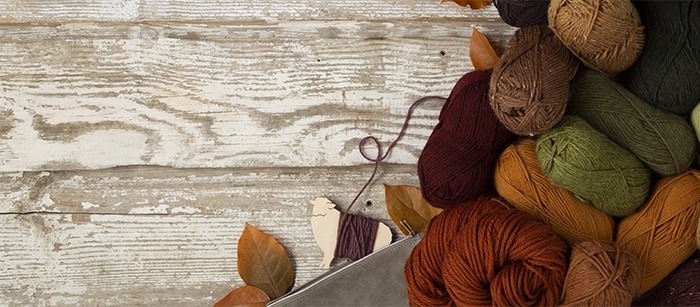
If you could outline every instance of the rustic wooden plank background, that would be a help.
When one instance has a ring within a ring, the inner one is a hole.
[[[447,95],[459,76],[473,69],[468,58],[469,37],[475,25],[501,49],[515,30],[503,24],[492,6],[478,12],[435,0],[343,1],[297,0],[283,2],[184,0],[22,0],[0,0],[0,260],[0,306],[130,305],[208,306],[242,283],[235,267],[236,242],[246,222],[275,236],[288,249],[296,269],[298,286],[321,274],[321,250],[314,244],[310,226],[310,199],[324,195],[345,208],[373,169],[357,152],[357,141],[371,133],[386,144],[394,138],[412,101],[426,95]],[[380,176],[360,200],[373,199],[374,206],[357,206],[355,211],[382,220],[399,236],[385,210],[382,183],[418,185],[414,165],[436,121],[442,101],[428,101],[416,110],[406,135],[380,170]]]

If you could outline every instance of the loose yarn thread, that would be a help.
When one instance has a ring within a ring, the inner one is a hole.
[[[695,252],[691,257],[684,262],[656,286],[647,292],[638,299],[633,302],[632,306],[700,306],[700,252]]]
[[[569,92],[569,81],[574,78],[579,62],[546,25],[542,24],[520,28],[510,40],[504,53],[494,68],[490,82],[489,97],[491,106],[497,117],[505,127],[516,134],[525,135],[532,135],[539,134],[553,127],[561,118],[564,114]]]
[[[696,143],[693,129],[684,118],[674,114],[662,111],[646,103],[617,83],[600,73],[590,70],[583,70],[578,73],[572,84],[572,93],[567,112],[582,118],[594,128],[607,136],[621,146],[627,149],[643,162],[652,170],[663,176],[677,175],[689,168],[695,157],[696,153]]]
[[[645,1],[638,3],[640,15],[646,27],[646,45],[639,59],[632,67],[630,75],[629,89],[647,103],[676,114],[688,114],[700,99],[700,1]]]
[[[439,121],[430,136],[418,160],[417,171],[423,197],[432,205],[441,208],[449,208],[457,206],[468,200],[476,198],[492,187],[493,170],[497,159],[503,149],[516,137],[499,122],[489,105],[488,90],[491,70],[479,70],[467,73],[458,80],[443,107],[439,116]]]
[[[626,216],[637,210],[644,202],[648,193],[650,181],[650,175],[648,169],[633,155],[593,128],[579,117],[569,115],[564,117],[556,127],[540,135],[536,147],[539,163],[544,174],[557,185],[567,189],[582,198],[590,202],[598,209],[612,216]]]
[[[633,4],[628,0],[551,0],[548,10],[548,18],[549,26],[554,32],[571,51],[576,56],[589,67],[607,74],[615,74],[626,70],[633,64],[640,54],[644,45],[644,28],[641,23],[640,16]]]
[[[390,143],[384,154],[381,144],[377,138],[373,136],[367,136],[360,140],[358,145],[359,151],[363,158],[373,163],[374,167],[371,175],[364,185],[358,192],[348,207],[345,212],[341,212],[336,240],[336,246],[334,252],[334,257],[342,257],[357,260],[371,253],[375,242],[377,232],[379,225],[379,221],[369,218],[349,213],[352,208],[360,196],[373,181],[378,171],[379,164],[386,159],[393,148],[404,135],[413,111],[420,104],[428,100],[435,99],[445,99],[444,97],[436,96],[427,96],[417,100],[411,104],[405,117],[403,125],[396,139]],[[372,141],[377,149],[377,154],[375,158],[368,156],[365,152],[365,146],[368,141]]]
[[[630,306],[641,281],[641,269],[635,255],[622,249],[614,242],[604,241],[588,241],[573,245],[571,254],[569,266],[565,282],[560,306]]]
[[[503,21],[508,24],[515,27],[524,27],[539,24],[547,24],[547,12],[549,4],[549,0],[494,0],[494,4],[497,9],[500,16]]]
[[[573,244],[585,241],[595,240],[612,241],[613,237],[614,222],[609,216],[590,205],[580,200],[571,192],[561,187],[557,186],[543,174],[537,159],[536,142],[531,139],[523,139],[518,142],[506,148],[500,157],[495,169],[494,182],[495,187],[500,196],[515,207],[529,213],[537,220],[552,228],[555,233],[568,243]]]
[[[636,255],[642,268],[642,282],[637,292],[637,297],[656,285],[674,269],[694,253],[697,248],[695,240],[698,218],[700,218],[700,172],[692,169],[678,175],[664,178],[657,183],[648,202],[637,212],[623,219],[618,225],[616,236],[616,241],[620,246]]]
[[[557,304],[563,286],[567,264],[567,245],[548,227],[536,221],[527,213],[510,207],[500,199],[483,196],[453,209],[445,210],[431,221],[422,241],[417,245],[406,262],[405,273],[409,299],[411,306],[477,305],[510,306],[540,305],[549,306]]]

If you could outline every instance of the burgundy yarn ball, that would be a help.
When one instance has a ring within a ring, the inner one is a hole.
[[[696,251],[693,255],[679,266],[669,275],[654,287],[646,292],[631,304],[634,306],[700,306],[700,251]]]
[[[480,70],[465,74],[456,84],[441,111],[438,122],[428,140],[418,160],[417,170],[423,197],[434,206],[442,208],[452,208],[481,195],[491,187],[496,161],[504,148],[515,140],[515,135],[502,125],[490,107],[488,95],[491,70]]]
[[[550,0],[495,0],[494,4],[497,9],[502,20],[509,25],[516,27],[523,27],[540,24],[546,24],[548,21],[547,13]]]

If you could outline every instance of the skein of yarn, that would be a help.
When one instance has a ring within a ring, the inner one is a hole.
[[[700,1],[643,1],[638,4],[639,10],[642,20],[646,27],[647,38],[645,47],[639,59],[633,66],[630,74],[629,89],[643,100],[650,104],[670,112],[681,114],[688,114],[700,99]]]
[[[573,244],[584,241],[597,240],[612,241],[614,222],[609,216],[577,198],[573,193],[552,183],[542,172],[537,160],[536,143],[533,139],[523,139],[505,149],[498,161],[495,169],[494,182],[495,187],[500,196],[513,206],[529,213],[537,220],[552,228],[554,232],[567,242]]]
[[[632,154],[619,146],[578,117],[569,115],[564,117],[556,127],[540,135],[537,141],[536,149],[539,163],[544,174],[557,185],[567,189],[582,198],[592,203],[598,209],[612,216],[626,216],[637,210],[644,202],[648,193],[650,181],[648,169]]]
[[[502,20],[509,25],[516,27],[524,27],[532,25],[547,23],[547,13],[549,2],[548,0],[494,0],[494,4],[497,9]]]
[[[587,241],[573,245],[568,269],[561,300],[561,306],[626,306],[630,305],[641,282],[641,269],[636,256],[622,249],[613,242]]]
[[[545,24],[525,27],[518,30],[510,40],[506,49],[494,68],[491,78],[489,93],[490,103],[496,115],[506,128],[517,134],[524,135],[532,135],[539,134],[549,129],[559,121],[565,112],[569,91],[569,82],[575,75],[579,62]]]
[[[458,81],[444,105],[439,116],[439,121],[429,138],[418,160],[417,171],[423,196],[431,205],[441,208],[455,207],[470,199],[478,197],[491,187],[494,165],[501,151],[514,140],[515,136],[500,123],[489,106],[488,93],[491,70],[468,72]]]
[[[536,221],[527,213],[510,207],[500,199],[483,196],[476,200],[443,212],[431,221],[423,239],[413,251],[406,263],[405,271],[409,300],[412,306],[439,306],[449,305],[466,306],[471,305],[515,306],[538,305],[549,306],[557,304],[563,286],[567,265],[567,245],[546,226]]]
[[[684,262],[655,287],[650,290],[633,302],[632,306],[700,306],[700,252],[695,252],[691,257]]]
[[[632,65],[640,54],[644,45],[644,28],[641,23],[639,13],[629,0],[551,0],[548,10],[548,18],[549,26],[562,41],[572,52],[576,56],[589,67],[607,74],[614,74],[624,71]]]
[[[698,218],[700,218],[700,172],[692,169],[678,175],[664,178],[657,183],[648,202],[637,212],[623,219],[618,225],[616,236],[616,241],[620,246],[636,255],[642,268],[642,282],[637,292],[637,297],[656,285],[674,269],[694,253],[697,248],[695,240]]]
[[[663,176],[677,175],[689,168],[695,157],[696,151],[695,135],[692,128],[685,119],[677,115],[665,112],[649,105],[621,86],[601,73],[590,70],[584,70],[579,72],[572,83],[572,93],[567,112],[582,118],[594,128],[607,136],[621,146],[627,149],[643,162],[652,170]]]

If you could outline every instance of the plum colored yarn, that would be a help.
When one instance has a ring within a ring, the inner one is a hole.
[[[503,21],[508,24],[515,27],[524,27],[539,24],[547,24],[547,12],[549,4],[549,0],[494,0],[494,4],[497,9],[500,16]]]
[[[455,208],[446,210],[431,220],[422,241],[415,247],[406,263],[405,272],[410,306],[443,306],[447,305],[468,306],[523,306],[536,305],[551,306],[557,304],[563,286],[567,265],[567,245],[546,226],[536,221],[526,212],[512,208],[501,199],[484,196]]]
[[[493,168],[502,150],[514,140],[515,136],[500,123],[489,106],[488,95],[489,82],[491,71],[474,71],[466,74],[458,81],[444,105],[439,116],[439,121],[429,138],[418,160],[417,171],[423,197],[434,206],[442,208],[454,207],[468,200],[479,196],[492,186]]]
[[[537,149],[538,160],[544,174],[557,185],[570,190],[579,197],[588,201],[601,211],[613,216],[626,216],[637,210],[644,202],[648,193],[650,181],[648,169],[633,155],[593,128],[581,118],[573,116],[565,116],[559,124],[551,130],[540,135],[537,142]]]
[[[551,0],[548,11],[549,26],[554,32],[572,52],[576,56],[587,66],[607,74],[614,74],[626,70],[635,62],[644,47],[644,28],[641,23],[639,13],[629,0]]]
[[[640,57],[631,69],[629,86],[630,90],[646,102],[667,111],[679,114],[688,114],[700,99],[700,1],[644,1],[638,4],[642,20],[646,27],[647,38],[645,47]]]
[[[700,306],[700,252],[695,252],[691,257],[684,262],[660,283],[633,302],[632,306]]]
[[[641,269],[635,255],[622,249],[614,242],[604,241],[587,241],[573,245],[567,275],[565,282],[560,306],[629,306],[632,302],[636,292],[641,282]]]
[[[559,121],[565,112],[569,91],[569,82],[575,75],[579,62],[552,32],[545,24],[525,27],[518,30],[510,40],[504,53],[494,68],[490,83],[489,96],[491,105],[496,115],[506,128],[517,134],[524,135],[532,135],[539,134],[549,129]]]
[[[637,212],[623,219],[618,225],[616,236],[616,241],[620,246],[636,255],[642,268],[642,283],[637,292],[638,297],[656,285],[697,250],[696,241],[697,222],[700,217],[700,172],[696,170],[690,170],[678,175],[664,178],[656,184],[648,202]]]
[[[494,178],[494,185],[500,196],[513,206],[529,213],[537,220],[552,228],[557,235],[570,244],[593,240],[612,241],[613,236],[614,222],[608,215],[579,199],[571,192],[556,185],[543,174],[537,160],[536,143],[533,139],[524,139],[506,148],[500,157],[496,166]]]
[[[568,112],[582,118],[594,128],[607,136],[621,146],[629,150],[649,168],[662,176],[676,175],[688,169],[695,157],[696,151],[695,135],[692,128],[685,119],[677,115],[663,111],[646,103],[617,83],[600,73],[590,70],[585,70],[578,73],[572,84],[572,97],[569,103]]]

